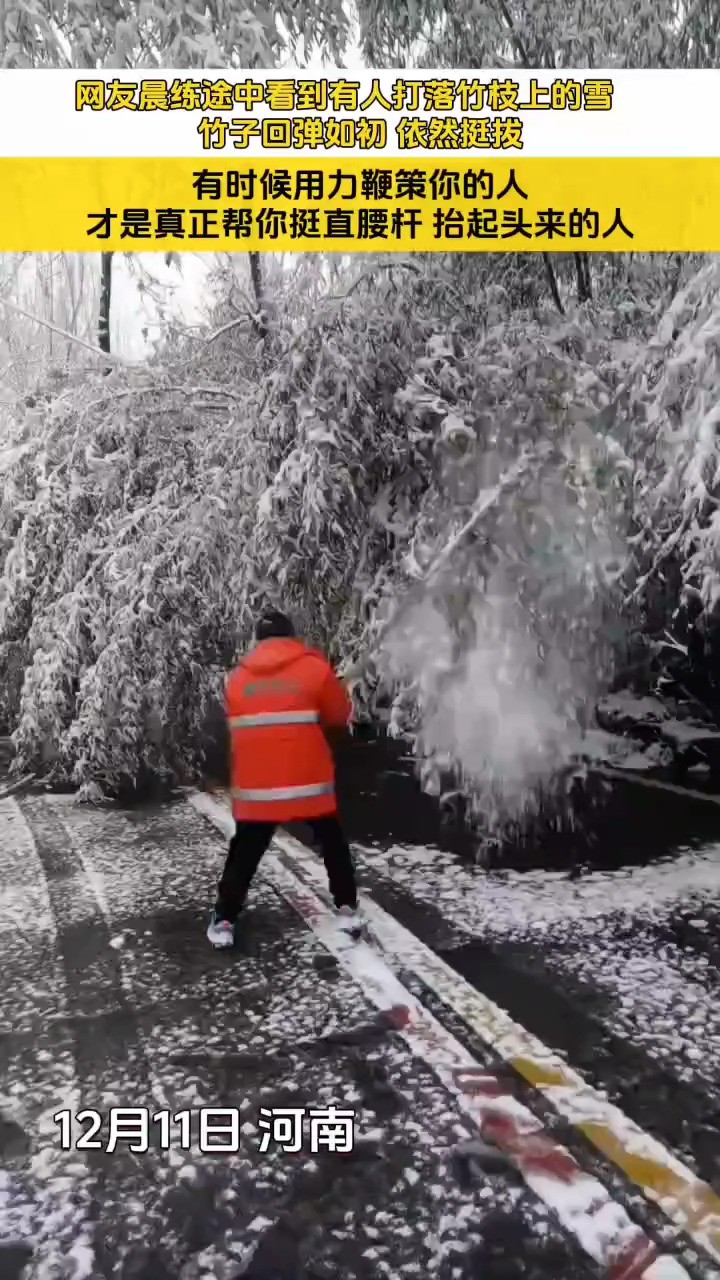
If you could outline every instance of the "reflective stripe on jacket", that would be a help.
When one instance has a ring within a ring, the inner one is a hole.
[[[331,814],[336,811],[334,763],[323,729],[346,725],[352,710],[348,694],[324,656],[296,639],[278,638],[261,642],[229,676],[226,691],[226,710],[231,739],[231,795],[235,820],[290,822]]]

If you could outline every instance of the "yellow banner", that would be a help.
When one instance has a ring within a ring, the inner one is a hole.
[[[0,158],[0,251],[249,251],[423,252],[720,251],[720,159],[611,159],[469,158],[446,153],[435,158],[309,157],[274,161],[217,159]]]

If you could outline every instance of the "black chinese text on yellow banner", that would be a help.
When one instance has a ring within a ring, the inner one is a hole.
[[[1,159],[0,251],[245,251],[249,250],[370,252],[605,251],[720,252],[720,159],[601,159],[496,157],[444,151],[433,158],[329,157],[217,159],[87,159],[83,158]]]

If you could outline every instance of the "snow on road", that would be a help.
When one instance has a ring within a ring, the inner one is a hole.
[[[208,950],[203,925],[223,856],[223,843],[188,803],[138,811],[81,809],[65,797],[0,800],[0,961],[3,971],[0,1102],[0,1270],[2,1280],[64,1280],[113,1276],[132,1280],[231,1280],[242,1271],[251,1280],[378,1280],[382,1277],[448,1280],[565,1280],[597,1274],[576,1241],[548,1208],[558,1188],[527,1190],[509,1160],[487,1158],[471,1116],[398,1028],[380,1015],[377,1001],[286,903],[272,861],[255,886],[241,946],[232,957]],[[432,850],[397,849],[391,856],[364,849],[361,858],[371,889],[391,886],[452,923],[460,940],[474,935],[547,947],[548,963],[603,995],[603,1012],[623,1035],[653,1029],[650,975],[624,984],[629,1003],[613,1005],[612,974],[656,944],[663,979],[676,983],[662,1006],[671,1025],[647,1045],[713,1088],[717,1070],[717,967],[710,945],[696,954],[661,934],[681,897],[696,938],[713,939],[708,903],[717,889],[718,863],[714,851],[682,858],[680,878],[669,865],[630,876],[573,882],[546,875],[483,878]],[[165,1142],[156,1124],[146,1150],[62,1150],[56,1112],[88,1107],[102,1113],[101,1145],[107,1145],[107,1113],[116,1106],[192,1114],[191,1134]],[[331,1108],[356,1111],[355,1152],[310,1151],[307,1133],[297,1155],[263,1143],[261,1108]],[[650,1209],[640,1216],[646,1236],[678,1253],[674,1271],[631,1269],[626,1278],[714,1277],[711,1265],[661,1227]],[[237,1140],[222,1155],[200,1150],[197,1113],[206,1107],[237,1114]],[[615,894],[642,929],[636,942],[616,922]],[[610,1171],[592,1170],[628,1206]],[[697,1048],[697,1060],[674,1047],[673,1035]],[[498,1065],[472,1051],[489,1072]]]
[[[457,942],[478,936],[493,944],[525,951],[530,965],[536,964],[540,952],[543,964],[561,986],[571,980],[595,996],[594,1005],[608,1028],[666,1062],[679,1078],[716,1092],[720,1089],[720,986],[717,961],[720,956],[720,844],[646,866],[591,872],[576,880],[556,871],[495,872],[459,865],[457,859],[436,849],[397,846],[387,850],[358,849],[359,862],[369,877],[389,881],[419,902],[437,910],[457,934]],[[684,923],[682,943],[674,940],[678,920]]]
[[[526,1204],[517,1185],[502,1174],[464,1186],[448,1165],[453,1145],[472,1133],[431,1071],[419,1064],[339,966],[327,967],[325,950],[267,886],[258,885],[243,951],[235,958],[209,952],[204,935],[206,910],[222,856],[222,845],[205,822],[185,804],[141,815],[78,809],[65,800],[28,799],[0,811],[0,841],[15,868],[14,883],[5,893],[3,944],[11,958],[16,1002],[35,989],[48,992],[36,1016],[10,1017],[4,1038],[4,1098],[16,1101],[3,1122],[13,1121],[25,1138],[25,1150],[5,1151],[0,1223],[0,1275],[28,1280],[117,1274],[152,1280],[230,1277],[254,1245],[256,1274],[297,1280],[302,1262],[313,1275],[358,1277],[452,1275],[453,1257],[490,1255],[513,1238],[517,1255],[557,1258],[565,1275],[585,1274],[574,1250],[540,1203]],[[191,1149],[165,1151],[65,1154],[47,1124],[57,1110],[78,1105],[105,1113],[115,1106],[198,1111],[202,1106],[240,1109],[239,1151],[221,1156],[200,1153],[195,1134]],[[357,1111],[356,1153],[260,1151],[259,1108],[332,1106]],[[24,1272],[19,1270],[23,1241],[35,1251]],[[491,1234],[479,1232],[489,1204],[494,1217]],[[71,1065],[68,1078],[57,1071],[55,1061]]]

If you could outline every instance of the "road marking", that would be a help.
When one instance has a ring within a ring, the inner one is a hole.
[[[486,1043],[573,1124],[600,1153],[618,1167],[666,1216],[716,1262],[720,1261],[720,1197],[656,1139],[628,1119],[621,1110],[592,1088],[582,1076],[511,1018],[504,1010],[477,990],[392,916],[369,900],[366,912],[385,952],[414,973]],[[284,833],[275,840],[296,859],[318,887],[323,887],[322,873],[305,847]]]
[[[401,965],[416,974],[441,1000],[458,1014],[473,1032],[547,1099],[606,1158],[610,1160],[699,1247],[716,1261],[720,1261],[720,1198],[669,1150],[628,1119],[621,1110],[604,1098],[557,1055],[510,1018],[507,1013],[470,984],[392,916],[370,901],[365,904],[369,920],[384,951]],[[283,833],[275,842],[290,854],[319,888],[324,887],[323,875],[306,847]]]
[[[261,867],[265,877],[305,920],[318,938],[359,984],[367,999],[390,1017],[413,1054],[425,1062],[454,1097],[459,1108],[514,1161],[528,1186],[553,1212],[591,1258],[607,1269],[612,1280],[689,1280],[688,1272],[670,1255],[658,1256],[656,1247],[599,1180],[582,1169],[570,1152],[549,1138],[534,1113],[506,1092],[502,1082],[482,1068],[476,1058],[406,989],[380,955],[364,942],[350,945],[343,941],[332,913],[315,888],[324,887],[323,875],[304,847],[284,833],[275,839],[276,847],[292,856],[298,871],[288,868],[282,855],[268,856]],[[371,924],[382,946],[406,969],[411,969],[433,990],[442,985],[430,962],[440,960],[379,907],[368,903]],[[229,839],[235,827],[224,800],[192,792],[188,801]],[[457,1011],[470,1026],[469,1015],[475,1019],[474,996],[487,1021],[489,1003],[448,966],[447,990],[454,982]],[[555,1072],[555,1063],[567,1071],[558,1058],[543,1049],[544,1070]],[[693,1176],[668,1154],[667,1167]],[[599,1109],[611,1106],[598,1097],[592,1121],[598,1124]],[[553,1073],[550,1099],[558,1106],[557,1081]],[[490,1007],[515,1030],[520,1031],[501,1010]],[[585,1097],[594,1096],[586,1084],[577,1077]],[[495,1047],[488,1024],[483,1039]],[[529,1062],[530,1036],[525,1042]],[[623,1119],[625,1133],[633,1128]],[[591,1123],[586,1111],[583,1122]]]

